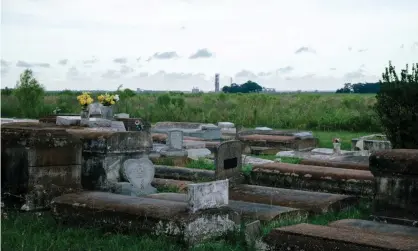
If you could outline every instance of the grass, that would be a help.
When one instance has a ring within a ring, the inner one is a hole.
[[[374,95],[362,94],[257,94],[172,94],[138,94],[132,97],[122,97],[120,102],[115,107],[115,112],[127,112],[133,117],[141,117],[151,122],[166,121],[181,121],[215,123],[222,121],[230,121],[238,125],[246,127],[266,126],[272,128],[329,131],[360,131],[371,132],[380,131],[380,126],[378,118],[373,108],[376,100]],[[80,108],[76,100],[77,92],[72,93],[67,91],[60,93],[48,93],[39,107],[20,107],[17,98],[12,95],[1,95],[1,113],[3,117],[21,117],[26,114],[33,118],[38,118],[52,113],[55,108],[60,107],[62,113],[80,113]],[[98,95],[93,93],[94,98]],[[26,111],[28,108],[31,112]]]
[[[149,236],[126,235],[115,233],[104,232],[98,229],[89,229],[63,226],[56,223],[49,213],[31,213],[3,212],[1,237],[2,240],[1,249],[7,251],[80,251],[111,251],[115,250],[122,251],[146,251],[167,250],[171,251],[178,250],[187,250],[185,247],[174,243],[171,239],[164,237],[157,238]],[[344,211],[337,213],[332,212],[303,219],[285,219],[273,221],[263,226],[263,233],[266,234],[274,228],[301,223],[307,223],[325,225],[332,221],[343,219],[352,218],[363,219],[368,217],[370,209],[369,204],[362,202],[359,206],[350,208]],[[232,238],[227,240],[212,241],[189,249],[194,251],[239,250],[246,250],[242,240]]]

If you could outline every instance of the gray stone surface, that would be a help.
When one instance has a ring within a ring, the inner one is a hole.
[[[62,126],[71,126],[80,125],[81,117],[79,116],[57,116],[56,119],[56,124]]]
[[[217,181],[207,182],[203,183],[191,184],[188,185],[188,193],[187,200],[190,211],[194,213],[200,210],[214,208],[218,208],[223,206],[228,205],[229,195],[229,184],[228,180],[219,180]]]
[[[206,143],[202,141],[185,140],[183,140],[183,147],[186,149],[199,149],[204,148],[206,147]]]
[[[205,139],[210,140],[217,140],[221,139],[221,135],[220,128],[213,124],[207,124],[187,122],[157,122],[152,129],[152,133],[167,133],[172,130],[180,130],[184,132],[184,136],[196,137]]]
[[[229,179],[230,185],[233,186],[242,183],[243,177],[241,172],[242,166],[242,149],[243,147],[241,141],[227,141],[220,144],[215,151],[215,175],[217,180]]]
[[[155,168],[152,162],[146,157],[143,157],[139,159],[129,159],[125,161],[123,165],[122,172],[124,179],[128,180],[134,187],[139,189],[133,192],[138,195],[145,195],[156,192],[156,189],[151,186],[151,183],[154,177],[155,172]]]
[[[169,131],[168,134],[167,142],[170,150],[183,150],[183,132],[178,130],[171,130],[173,131]]]
[[[259,158],[251,156],[243,155],[242,156],[243,164],[245,165],[249,164],[250,165],[257,165],[269,163],[274,163],[275,161]]]
[[[235,128],[235,124],[231,122],[218,122],[218,127],[223,128]]]
[[[202,149],[187,149],[188,157],[195,160],[202,158],[205,158],[211,155],[211,151],[209,149],[205,148],[200,148]]]
[[[269,131],[274,129],[267,127],[266,127],[256,127],[255,130],[262,130]]]
[[[356,219],[345,219],[343,220],[335,221],[329,224],[329,226],[338,228],[358,230],[363,231],[380,234],[398,235],[405,236],[412,236],[418,238],[418,227],[412,227],[400,225],[384,223],[372,221]]]
[[[116,131],[118,131],[125,132],[126,130],[124,123],[121,121],[111,121],[111,127],[112,129],[116,129]]]
[[[247,245],[254,245],[255,241],[260,238],[262,234],[262,230],[261,223],[259,220],[255,220],[257,221],[254,221],[245,225],[245,238]]]
[[[96,127],[109,127],[109,129],[112,125],[112,121],[110,120],[99,118],[91,118],[87,120],[81,120],[80,123],[81,126],[86,126],[95,128]],[[57,120],[58,122],[58,119]]]
[[[119,114],[114,114],[114,117],[117,118],[130,118],[130,115],[127,113],[117,113]]]
[[[94,117],[101,117],[102,111],[101,106],[102,108],[102,104],[98,103],[99,102],[95,102],[89,105],[88,106],[89,115],[88,116],[89,118]]]

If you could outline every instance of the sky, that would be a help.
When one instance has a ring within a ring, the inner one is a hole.
[[[214,89],[214,75],[219,72],[221,87],[232,82],[241,84],[251,79],[264,87],[279,90],[335,90],[347,83],[378,81],[390,59],[398,70],[418,61],[418,0],[412,0],[211,0],[1,0],[1,87],[14,87],[21,72],[28,68],[32,69],[36,78],[49,90],[71,89],[76,90],[116,90],[120,84],[123,88],[153,90],[191,90],[194,86],[206,92]]]

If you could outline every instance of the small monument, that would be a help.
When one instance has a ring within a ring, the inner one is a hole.
[[[132,188],[131,195],[139,196],[144,195],[152,194],[157,192],[157,189],[151,186],[151,183],[154,177],[155,172],[155,168],[152,162],[146,157],[143,157],[139,159],[130,159],[126,160],[123,164],[122,173],[124,179],[129,181],[130,184],[132,184]]]
[[[243,177],[241,172],[242,166],[242,156],[243,144],[237,140],[232,141],[226,141],[220,144],[217,148],[215,152],[215,176],[217,180],[221,180],[228,179],[231,186],[237,185],[242,183]]]
[[[218,208],[223,206],[228,205],[229,197],[229,184],[227,179],[225,180],[220,180],[211,182],[192,184],[188,184],[188,194],[187,198],[188,206],[191,212],[194,213],[200,210],[208,209],[213,208]]]

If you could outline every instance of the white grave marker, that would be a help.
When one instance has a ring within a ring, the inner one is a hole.
[[[174,130],[168,132],[168,137],[169,149],[172,150],[183,150],[183,133],[182,131]]]
[[[132,193],[139,195],[145,195],[157,192],[155,188],[150,185],[154,177],[155,172],[155,168],[152,162],[146,157],[143,157],[139,159],[129,159],[124,162],[122,170],[123,177],[131,183],[137,190]]]
[[[199,210],[213,208],[218,208],[222,206],[228,205],[229,199],[229,184],[228,179],[224,180],[221,180],[210,182],[191,184],[188,185],[188,194],[187,198],[188,206],[192,213],[193,213]]]

